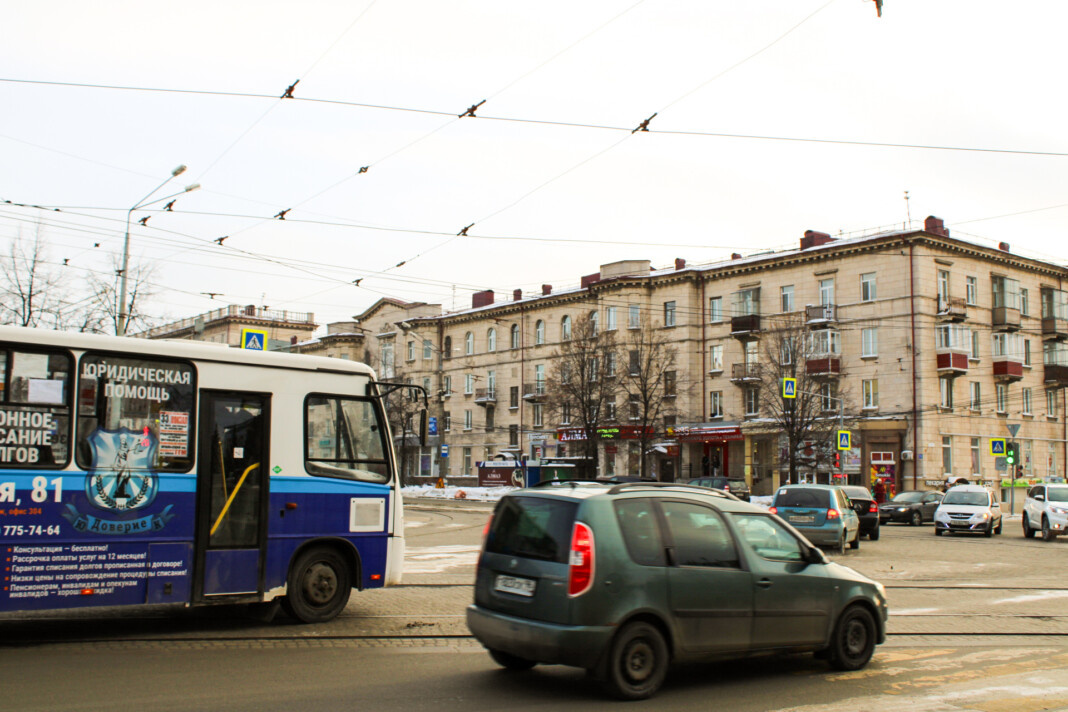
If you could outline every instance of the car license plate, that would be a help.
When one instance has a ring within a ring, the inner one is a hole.
[[[499,575],[496,579],[495,586],[495,590],[522,596],[530,597],[534,595],[536,581],[531,579],[521,578],[503,575]]]
[[[814,523],[814,517],[810,515],[805,516],[799,515],[794,515],[789,517],[789,521],[793,523]]]

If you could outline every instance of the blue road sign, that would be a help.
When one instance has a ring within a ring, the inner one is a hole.
[[[442,444],[440,447],[440,456],[443,458],[447,458],[449,455],[449,446],[446,444]]]
[[[796,378],[783,378],[782,393],[783,398],[796,398]]]
[[[843,430],[837,431],[838,443],[838,450],[851,450],[851,431]]]
[[[249,329],[242,329],[241,336],[241,349],[264,351],[266,350],[267,338],[267,332],[263,330]]]
[[[431,415],[428,419],[428,435],[437,435],[437,418]]]
[[[1002,438],[990,438],[990,451],[993,456],[1004,456],[1006,453],[1006,439]]]

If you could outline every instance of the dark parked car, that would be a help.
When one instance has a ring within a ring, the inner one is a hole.
[[[710,477],[702,477],[688,480],[687,484],[710,488],[717,489],[727,492],[744,501],[749,502],[751,493],[750,489],[744,478],[730,478],[722,476],[712,476]]]
[[[943,493],[920,491],[899,492],[890,502],[882,503],[879,507],[879,517],[882,524],[888,521],[906,523],[915,526],[934,520],[934,514],[943,497]]]
[[[624,699],[647,698],[659,690],[671,661],[707,660],[769,652],[814,652],[839,670],[858,670],[868,663],[876,645],[885,641],[888,612],[884,586],[831,561],[795,530],[768,511],[713,489],[666,483],[627,483],[613,486],[573,481],[513,491],[501,498],[489,522],[477,566],[473,605],[467,608],[467,626],[501,667],[524,671],[541,662],[586,668],[611,694]]]
[[[872,493],[866,488],[859,486],[842,486],[860,520],[860,535],[867,535],[869,540],[879,540],[880,511],[879,507]]]

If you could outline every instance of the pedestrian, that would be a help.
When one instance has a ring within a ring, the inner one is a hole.
[[[874,495],[877,503],[882,503],[886,501],[886,488],[883,480],[881,477],[876,479],[874,487]]]

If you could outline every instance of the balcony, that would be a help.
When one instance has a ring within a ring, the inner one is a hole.
[[[761,329],[760,314],[745,314],[747,315],[736,316],[731,318],[731,335],[737,338],[746,340],[755,338]]]
[[[1068,365],[1050,364],[1044,364],[1044,378],[1046,386],[1057,387],[1064,387],[1068,386]]]
[[[1043,355],[1044,365],[1044,378],[1046,386],[1055,387],[1061,387],[1068,386],[1068,348],[1059,348],[1052,342],[1046,342]]]
[[[1054,316],[1048,317],[1042,317],[1042,335],[1044,339],[1063,340],[1068,338],[1068,318]]]
[[[525,401],[532,402],[540,402],[544,400],[546,396],[546,389],[545,382],[538,381],[533,384],[526,384],[523,397]]]
[[[945,322],[955,322],[964,321],[967,316],[967,304],[965,298],[961,297],[947,297],[939,294],[936,315],[939,320]]]
[[[731,370],[731,381],[740,384],[756,382],[761,379],[761,363],[733,363]]]
[[[475,392],[474,402],[479,405],[484,405],[496,403],[496,392],[494,388],[477,388]]]
[[[1005,356],[994,356],[992,362],[994,379],[1001,381],[1016,381],[1022,379],[1023,375],[1023,360]]]
[[[810,358],[806,360],[806,373],[811,376],[822,377],[836,377],[841,375],[841,359],[836,355],[827,355],[814,358]]]
[[[1020,329],[1021,325],[1021,314],[1019,309],[1014,307],[1000,306],[992,308],[992,326],[995,331],[1016,331]]]
[[[952,349],[939,349],[936,356],[937,369],[939,376],[946,376],[955,377],[967,373],[969,368],[969,360],[967,351]]]
[[[837,306],[833,304],[826,304],[822,305],[806,305],[806,325],[817,327],[837,323]]]

